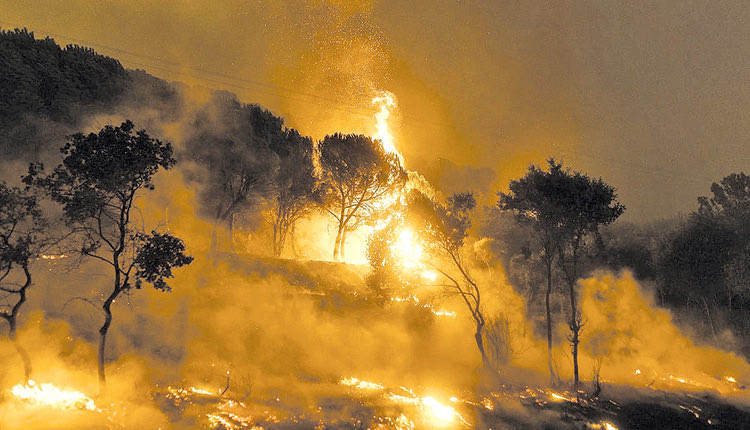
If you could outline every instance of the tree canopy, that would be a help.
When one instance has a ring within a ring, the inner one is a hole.
[[[171,144],[150,137],[144,130],[136,131],[132,122],[126,121],[119,126],[107,125],[97,133],[72,135],[61,149],[64,158],[51,174],[44,175],[43,166],[32,164],[24,181],[45,189],[54,200],[62,206],[65,221],[72,229],[71,238],[81,255],[106,263],[112,270],[112,290],[101,305],[105,320],[99,331],[100,337],[98,355],[100,390],[105,388],[104,357],[107,334],[112,320],[111,305],[119,295],[146,282],[163,291],[170,290],[165,280],[172,276],[171,268],[190,264],[193,258],[184,254],[185,246],[181,240],[170,235],[153,232],[149,235],[140,230],[138,221],[133,218],[133,210],[136,197],[140,191],[153,189],[152,177],[160,169],[168,169],[175,165]]]
[[[374,217],[378,211],[385,208],[385,199],[401,189],[407,181],[407,175],[396,154],[385,151],[381,142],[363,135],[337,133],[325,137],[319,145],[321,175],[320,200],[323,208],[335,218],[338,224],[337,234],[333,254],[335,260],[343,258],[346,238],[346,234]]]
[[[552,290],[552,266],[555,258],[569,288],[570,312],[568,323],[571,331],[570,339],[572,347],[574,366],[574,384],[578,385],[578,367],[577,356],[580,330],[582,326],[577,305],[576,283],[581,273],[580,254],[584,239],[590,234],[597,234],[600,226],[610,224],[626,210],[616,199],[615,189],[600,178],[594,179],[580,172],[572,172],[554,159],[548,159],[548,171],[532,165],[524,177],[510,182],[508,193],[499,193],[498,205],[502,210],[515,212],[519,222],[530,227],[537,240],[537,245],[547,272],[547,289],[545,300],[547,319],[548,363],[550,374],[554,377],[551,353],[552,341],[552,321],[550,305],[550,297]]]

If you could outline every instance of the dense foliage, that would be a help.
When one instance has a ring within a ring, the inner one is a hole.
[[[90,48],[72,45],[62,48],[49,38],[36,39],[32,31],[16,30],[0,32],[0,118],[0,136],[12,136],[24,133],[24,128],[31,126],[24,121],[28,116],[73,124],[84,110],[100,110],[116,103],[130,85],[131,79],[128,73],[117,60],[98,54]],[[14,148],[0,141],[3,151],[13,153]]]

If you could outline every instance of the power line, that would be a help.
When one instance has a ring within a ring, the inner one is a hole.
[[[46,35],[60,38],[87,46],[92,46],[129,56],[144,59],[161,65],[156,65],[128,59],[129,64],[146,68],[160,70],[171,74],[187,76],[199,81],[237,88],[249,91],[254,91],[290,100],[306,103],[315,103],[326,108],[341,111],[363,118],[372,118],[378,109],[364,109],[360,106],[348,104],[341,100],[322,96],[268,83],[186,65],[182,63],[138,53],[115,47],[44,30],[38,30]],[[704,183],[694,177],[690,177],[658,169],[648,169],[642,166],[620,160],[600,156],[596,157],[585,152],[569,148],[563,150],[553,143],[553,148],[558,155],[574,155],[570,158],[587,159],[604,165],[609,169],[631,172],[635,171],[645,175],[652,175],[675,179],[681,182]],[[416,122],[430,126],[435,126],[454,131],[458,131],[454,125],[443,122],[427,121],[407,115],[401,115],[402,125],[416,126]],[[490,138],[495,138],[498,131],[497,127],[479,127],[469,131]],[[18,27],[4,20],[0,20],[0,24],[18,28]],[[186,69],[213,77],[200,76],[185,70]],[[476,133],[482,130],[486,133]],[[176,71],[174,67],[181,68]]]
[[[96,47],[126,55],[149,60],[163,65],[158,66],[128,59],[127,62],[134,65],[190,77],[200,81],[216,83],[252,91],[257,91],[279,97],[308,103],[313,102],[330,109],[338,110],[364,117],[372,117],[378,109],[365,109],[359,106],[349,104],[342,100],[323,96],[263,82],[208,70],[160,58],[137,53],[119,48],[44,30],[39,28],[39,31],[47,35],[90,46]],[[426,125],[442,127],[455,130],[455,125],[425,120],[401,114],[402,119],[422,123]],[[164,67],[164,64],[176,67],[185,68],[201,73],[215,76],[224,79],[220,81],[200,76],[180,70]],[[310,98],[314,100],[306,100],[277,92],[269,91],[269,89],[284,91]],[[259,87],[268,88],[264,90],[248,87],[242,84],[250,84]],[[0,19],[0,23],[13,27],[18,27],[6,21]],[[226,80],[244,83],[240,84],[230,82]]]

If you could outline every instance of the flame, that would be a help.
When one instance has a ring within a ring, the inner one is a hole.
[[[403,165],[403,160],[402,156],[396,148],[394,143],[394,139],[389,130],[388,120],[392,112],[390,111],[396,106],[395,95],[388,91],[380,91],[379,94],[372,99],[372,103],[380,107],[375,115],[376,125],[376,130],[373,136],[376,139],[380,140],[386,152],[396,154]]]
[[[48,383],[37,385],[34,380],[29,380],[27,385],[18,384],[11,388],[11,394],[20,399],[39,406],[60,409],[84,409],[94,411],[97,409],[94,401],[84,394],[78,391],[67,389],[62,389]]]
[[[550,390],[549,393],[550,399],[554,401],[565,401],[573,403],[576,403],[577,401],[574,397],[567,395],[554,392]]]
[[[65,254],[61,254],[57,255],[53,254],[47,255],[48,254],[43,254],[38,257],[44,260],[54,260],[66,258],[69,257]]]
[[[375,383],[358,379],[359,378],[352,377],[350,378],[343,378],[339,380],[340,384],[359,389],[364,390],[382,390],[384,387],[380,384]]]
[[[614,430],[619,430],[616,426],[609,422],[604,421],[606,422],[596,423],[589,423],[588,426],[591,429]]]
[[[391,391],[387,391],[381,396],[394,403],[414,407],[424,423],[430,428],[456,428],[461,424],[472,426],[454,408],[441,402],[434,397],[430,396],[421,397],[406,387],[399,387],[404,394],[397,394]],[[339,379],[340,384],[366,391],[375,390],[386,390],[385,386],[381,384],[362,380],[354,377],[348,377]],[[393,423],[397,429],[415,429],[415,423],[402,413],[398,418],[385,418],[388,422]],[[449,398],[454,403],[460,400],[454,396]]]
[[[397,297],[391,297],[390,300],[397,303],[410,303],[420,307],[426,309],[430,310],[430,312],[437,316],[446,316],[450,318],[455,318],[457,313],[453,311],[441,310],[435,310],[432,305],[424,303],[420,303],[419,297],[412,295],[409,296],[403,297],[395,296]]]
[[[453,407],[444,405],[431,397],[425,397],[421,399],[421,404],[426,406],[432,417],[437,421],[436,424],[443,425],[449,425],[455,420],[457,413]]]
[[[399,234],[398,238],[391,246],[392,253],[400,259],[402,264],[406,268],[414,268],[418,266],[423,254],[422,248],[414,239],[414,233],[408,228],[403,228]]]

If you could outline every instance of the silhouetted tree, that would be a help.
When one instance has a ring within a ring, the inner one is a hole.
[[[396,154],[386,152],[380,142],[364,135],[348,134],[334,134],[326,137],[319,143],[321,175],[321,206],[336,219],[338,225],[333,254],[335,260],[343,259],[347,233],[354,230],[364,222],[372,218],[379,209],[383,209],[383,199],[400,190],[407,180],[407,176]]]
[[[36,197],[26,190],[22,190],[17,187],[8,187],[3,181],[0,185],[0,295],[6,301],[0,304],[0,318],[4,319],[9,325],[8,337],[13,342],[23,361],[25,381],[29,380],[32,371],[30,357],[17,338],[17,319],[21,308],[27,298],[27,290],[32,286],[32,277],[30,269],[31,262],[39,256],[43,240],[41,235],[46,225],[38,205]]]
[[[571,310],[568,322],[571,333],[569,340],[571,342],[574,368],[574,386],[578,386],[578,347],[582,323],[577,305],[576,285],[580,274],[581,248],[587,235],[597,232],[599,226],[609,224],[622,214],[625,207],[616,202],[615,190],[600,179],[596,180],[578,172],[571,172],[551,158],[548,162],[548,172],[533,165],[522,179],[511,181],[508,193],[499,193],[498,205],[501,209],[515,211],[518,221],[529,226],[536,237],[542,260],[545,266],[547,278],[546,306],[547,322],[548,367],[553,379],[555,378],[551,355],[552,339],[552,328],[550,302],[552,287],[552,267],[556,258],[568,286]]]
[[[45,139],[33,139],[39,136],[39,120],[46,122],[51,120],[59,124],[74,125],[83,117],[85,112],[108,110],[121,100],[132,84],[131,77],[118,61],[98,54],[91,49],[73,45],[62,48],[51,38],[36,39],[33,32],[16,29],[0,31],[0,110],[0,146],[5,158],[26,159],[30,151],[39,151],[45,143]]]
[[[615,189],[600,179],[593,179],[583,173],[566,171],[564,179],[559,185],[559,200],[562,204],[560,208],[562,215],[562,239],[558,244],[558,263],[568,285],[571,311],[568,323],[571,334],[568,340],[571,344],[574,369],[574,388],[578,388],[579,380],[578,351],[582,322],[577,303],[577,293],[576,288],[578,280],[581,275],[581,253],[585,238],[591,234],[597,234],[600,226],[610,224],[624,212],[625,207],[616,200]]]
[[[53,200],[62,205],[65,222],[73,228],[72,235],[82,255],[105,263],[112,271],[112,289],[102,303],[104,321],[99,330],[98,361],[98,373],[101,393],[105,391],[105,349],[107,336],[112,320],[111,305],[121,293],[141,288],[143,281],[162,291],[170,290],[165,280],[172,277],[172,268],[189,264],[193,258],[186,255],[184,243],[172,235],[153,232],[147,234],[139,229],[133,217],[134,201],[141,191],[153,189],[152,177],[160,169],[170,169],[175,163],[170,144],[150,137],[144,130],[134,132],[134,123],[127,121],[118,127],[106,126],[98,133],[72,135],[61,149],[64,159],[50,175],[44,175],[42,166],[32,164],[24,181],[46,189]]]
[[[499,199],[497,205],[501,210],[514,212],[519,223],[528,228],[531,233],[545,269],[547,285],[545,297],[547,336],[548,367],[553,384],[557,381],[552,359],[552,330],[551,297],[553,286],[553,267],[557,249],[562,239],[562,212],[560,207],[558,187],[565,177],[565,173],[561,165],[550,159],[548,172],[539,167],[531,165],[524,177],[510,182],[508,193],[498,193]]]
[[[737,227],[745,229],[750,221],[750,177],[741,172],[731,174],[725,177],[718,183],[713,183],[711,187],[712,197],[708,197],[702,196],[698,198],[699,207],[696,214],[701,217],[714,219],[733,224]]]
[[[415,190],[409,194],[407,203],[410,217],[419,227],[420,236],[427,237],[426,243],[428,251],[437,256],[444,258],[449,262],[449,266],[432,265],[449,283],[447,287],[455,291],[466,305],[474,321],[475,329],[474,337],[484,365],[490,369],[491,363],[485,350],[483,333],[486,323],[482,308],[480,289],[470,272],[468,263],[463,255],[462,250],[471,222],[469,215],[476,205],[476,201],[472,193],[458,193],[448,198],[447,205],[442,204],[427,197],[423,194]]]
[[[671,234],[657,261],[661,284],[667,300],[673,305],[689,306],[691,302],[697,304],[712,335],[716,336],[711,308],[715,306],[725,306],[729,313],[729,320],[742,331],[746,331],[747,317],[745,309],[748,305],[747,263],[750,246],[750,177],[742,173],[734,173],[725,177],[718,183],[712,183],[710,197],[702,196],[698,198],[698,209]]]
[[[296,222],[310,212],[315,206],[315,191],[317,184],[313,159],[313,141],[308,137],[303,136],[293,129],[286,130],[281,138],[271,148],[278,158],[278,168],[272,181],[268,198],[270,205],[270,216],[273,229],[273,250],[276,257],[281,255],[288,236],[293,229]]]
[[[192,125],[194,131],[186,143],[191,158],[206,169],[207,176],[199,179],[203,186],[199,195],[202,208],[214,221],[211,243],[212,252],[218,249],[220,229],[227,229],[229,248],[233,249],[234,216],[240,211],[257,203],[266,195],[279,167],[277,158],[272,151],[272,146],[279,146],[278,141],[285,138],[282,119],[259,106],[240,104],[232,94],[216,93],[211,104],[198,113]]]

